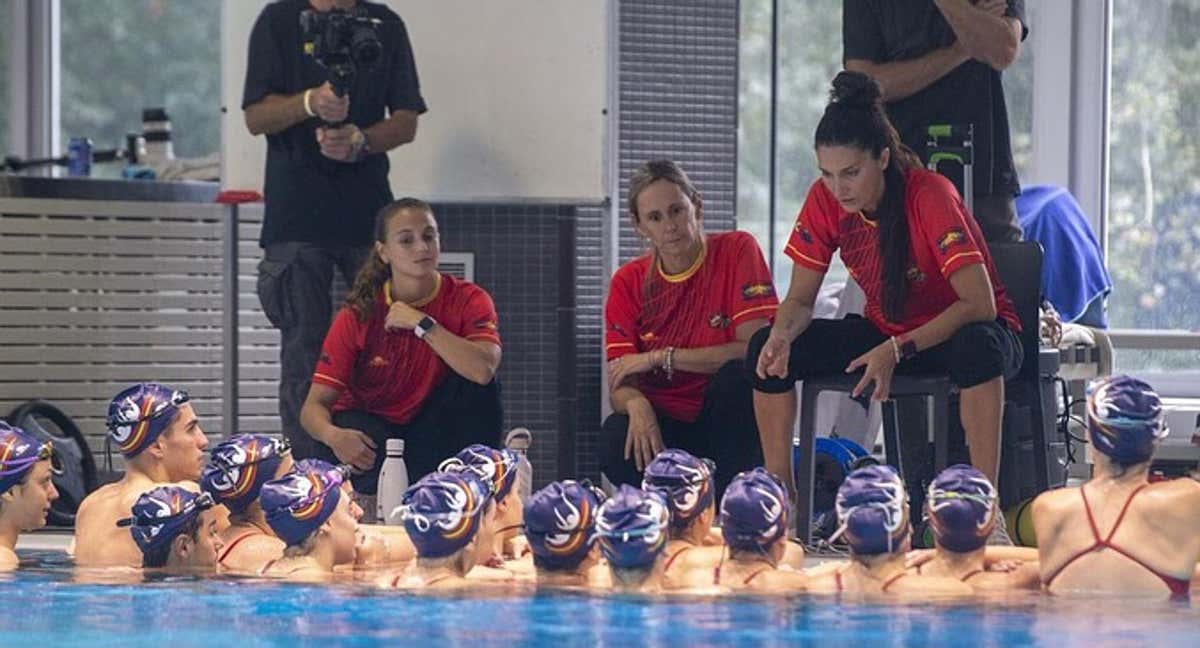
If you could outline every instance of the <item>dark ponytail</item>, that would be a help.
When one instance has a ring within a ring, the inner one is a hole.
[[[891,153],[885,173],[885,191],[875,215],[879,228],[879,253],[882,260],[880,275],[882,287],[881,305],[884,316],[893,323],[902,320],[908,289],[907,273],[909,261],[910,234],[905,206],[907,171],[921,166],[918,156],[902,143],[898,134],[885,113],[880,86],[874,79],[862,73],[843,71],[833,80],[830,100],[815,133],[815,146],[843,146],[869,151],[877,160],[886,148]]]

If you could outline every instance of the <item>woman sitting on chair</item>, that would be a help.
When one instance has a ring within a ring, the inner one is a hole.
[[[356,469],[352,479],[368,513],[375,515],[373,502],[387,438],[406,439],[406,467],[414,480],[434,471],[442,459],[475,442],[493,444],[499,441],[502,422],[499,386],[493,381],[501,356],[496,313],[491,297],[479,286],[438,272],[440,249],[438,227],[430,204],[407,197],[384,207],[375,218],[375,249],[355,281],[346,302],[328,332],[301,415],[305,430],[319,442],[315,454],[326,461],[347,463]]]
[[[797,401],[793,383],[806,377],[863,371],[852,395],[859,396],[873,383],[873,399],[887,400],[892,374],[946,373],[961,390],[961,416],[973,464],[996,483],[1004,381],[1017,373],[1023,356],[1016,311],[999,280],[980,229],[948,179],[921,168],[915,154],[903,145],[885,113],[879,85],[867,75],[842,71],[833,82],[832,98],[817,128],[814,142],[822,178],[812,184],[785,250],[794,263],[790,287],[772,327],[758,332],[750,344],[746,365],[755,375],[754,406],[768,470],[794,482],[790,462]],[[865,317],[839,320],[813,319],[813,305],[835,250],[866,295]]]
[[[771,277],[755,240],[744,231],[707,235],[703,231],[703,205],[700,194],[679,165],[661,159],[644,164],[631,179],[628,202],[633,228],[649,242],[650,252],[620,267],[613,276],[605,312],[609,386],[614,413],[603,424],[601,470],[613,484],[639,485],[643,468],[665,447],[675,447],[718,461],[715,487],[718,498],[733,474],[761,463],[761,452],[752,414],[751,388],[739,363],[752,334],[769,323],[777,304]]]
[[[1169,594],[1174,597],[1187,597],[1200,555],[1200,483],[1186,478],[1148,483],[1150,463],[1161,440],[1168,435],[1160,399],[1147,383],[1121,374],[1099,379],[1090,385],[1087,403],[1087,426],[1095,463],[1092,479],[1077,488],[1064,488],[1045,492],[1035,500],[1032,511],[1038,545],[1042,585],[1050,592],[1080,591],[1129,594]]]

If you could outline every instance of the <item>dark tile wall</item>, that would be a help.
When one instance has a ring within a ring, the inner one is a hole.
[[[575,245],[573,238],[575,207],[552,205],[485,205],[435,204],[442,236],[443,251],[475,253],[475,281],[490,293],[497,307],[503,344],[503,359],[498,377],[501,382],[505,412],[505,429],[523,425],[534,432],[534,443],[530,454],[536,488],[560,475],[560,435],[572,435],[571,425],[564,426],[563,413],[576,385],[562,376],[562,368],[574,365],[571,334],[573,325]]]
[[[625,199],[631,174],[644,161],[661,157],[678,161],[704,196],[705,228],[711,232],[731,230],[736,226],[735,215],[737,154],[739,1],[731,0],[621,0],[619,7],[619,68],[618,147],[621,215],[619,257],[622,262],[641,254],[645,248],[630,226]]]

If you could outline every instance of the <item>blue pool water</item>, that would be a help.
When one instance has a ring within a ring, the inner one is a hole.
[[[665,646],[681,648],[715,645],[775,646],[982,645],[1007,646],[1200,646],[1200,611],[1187,602],[1101,598],[1070,599],[1021,594],[975,603],[871,603],[799,596],[783,598],[730,598],[593,596],[515,589],[477,597],[426,596],[376,590],[358,585],[312,586],[229,579],[162,579],[138,584],[120,583],[121,578],[76,574],[67,566],[25,569],[0,580],[0,646],[205,647],[423,645],[432,648],[448,645],[621,646]]]

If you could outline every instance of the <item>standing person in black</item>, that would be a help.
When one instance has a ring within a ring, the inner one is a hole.
[[[932,124],[974,124],[974,214],[988,242],[1018,241],[1022,238],[1012,199],[1020,190],[1012,156],[1008,118],[1000,73],[1014,62],[1027,32],[1023,0],[843,0],[844,68],[873,76],[882,85],[889,118],[905,143],[926,161],[927,127]]]
[[[385,152],[414,140],[419,115],[426,110],[406,29],[399,16],[383,5],[362,0],[280,0],[264,7],[251,34],[242,106],[249,132],[268,136],[265,182],[265,217],[259,242],[265,253],[259,265],[257,291],[266,317],[281,331],[279,408],[284,432],[297,459],[312,456],[313,442],[300,425],[299,416],[332,315],[331,288],[335,266],[349,285],[369,253],[375,213],[394,199],[388,182],[389,162]],[[345,97],[336,97],[319,62],[305,53],[299,15],[306,10],[325,13],[335,9],[361,9],[377,21],[383,58],[369,71],[360,71]]]

